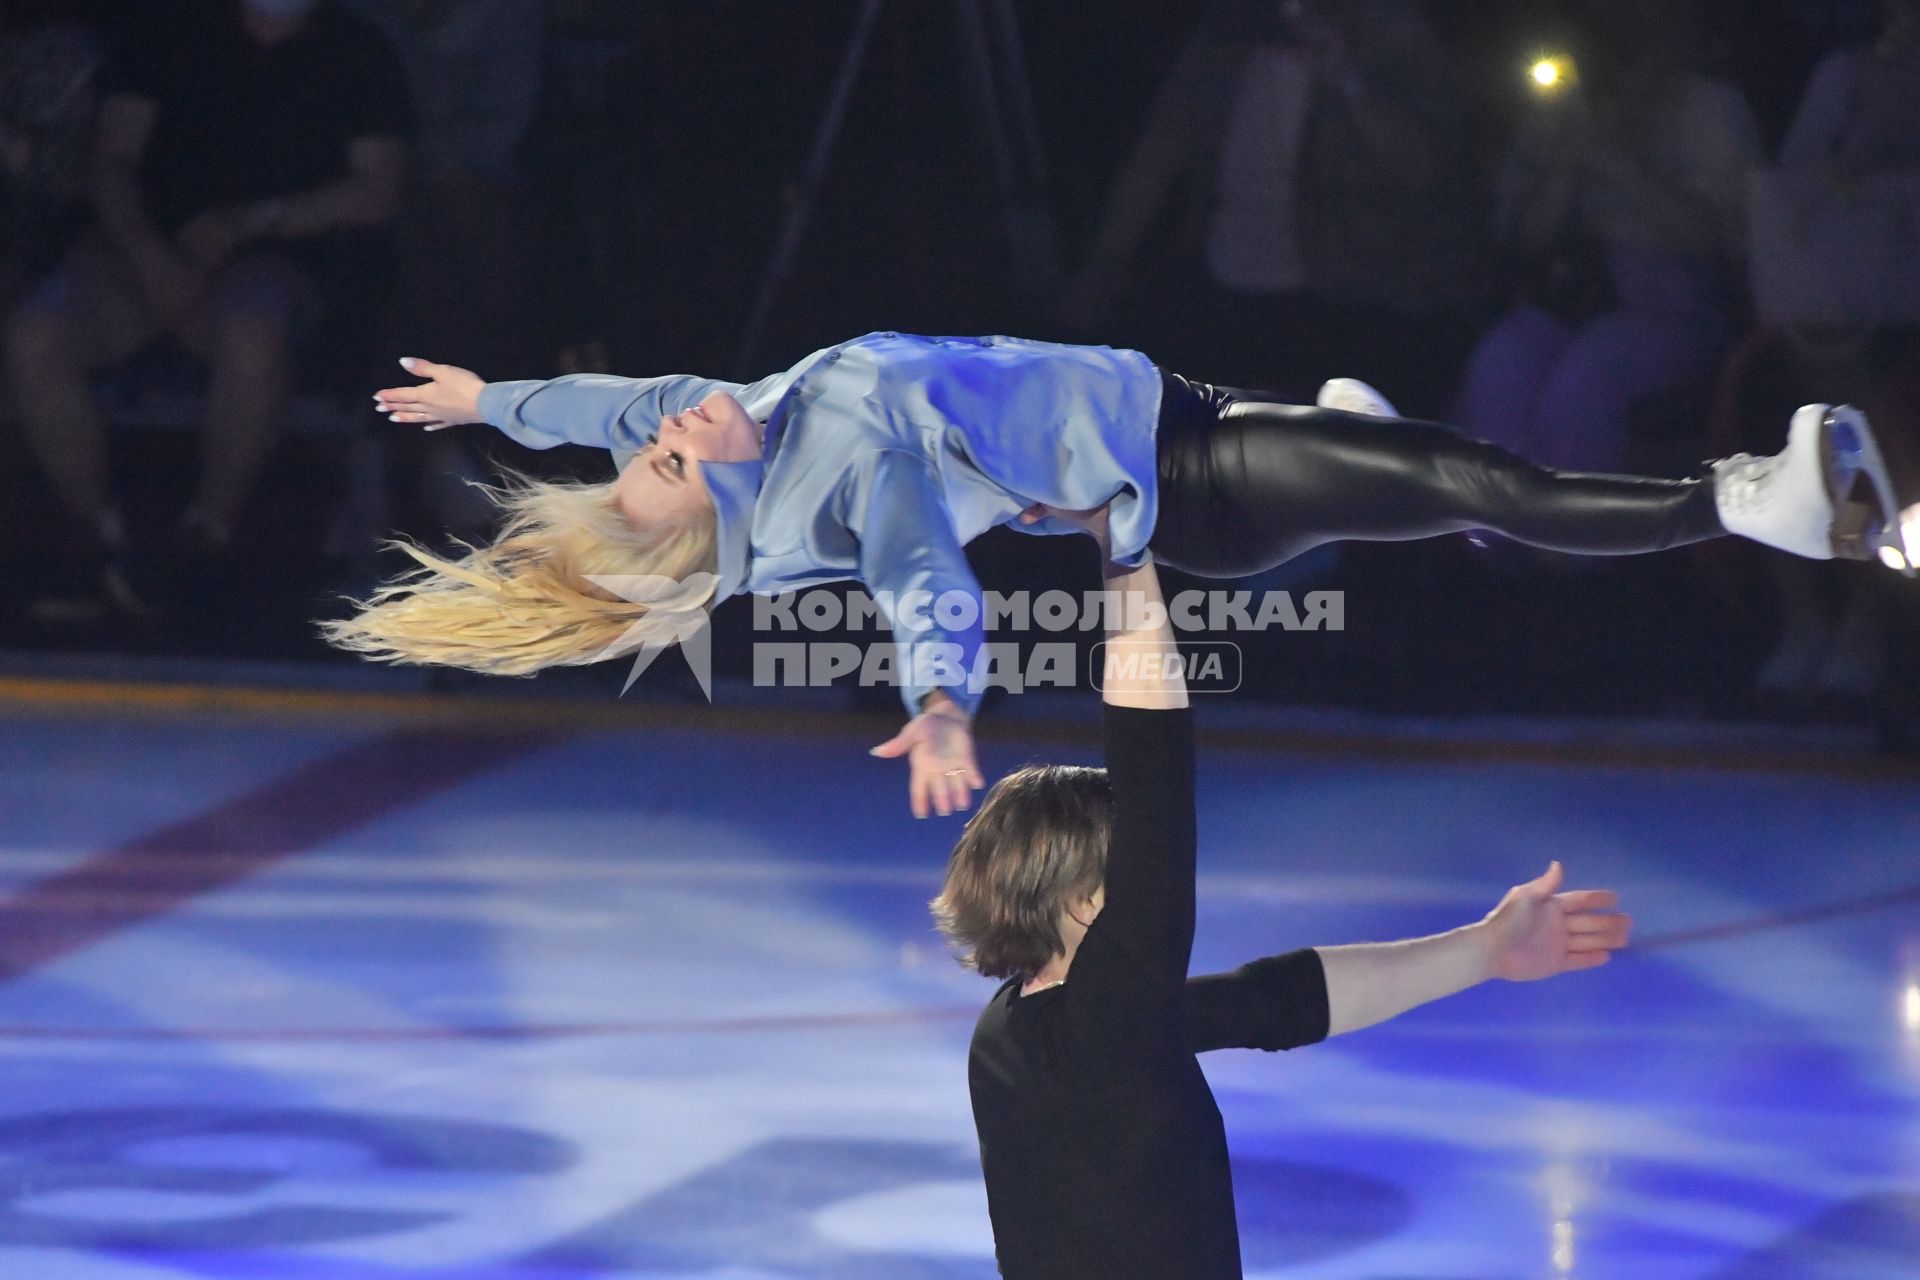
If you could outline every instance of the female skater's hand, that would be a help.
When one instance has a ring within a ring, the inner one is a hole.
[[[973,790],[985,785],[974,756],[969,714],[944,693],[935,690],[922,704],[922,710],[893,738],[873,748],[869,754],[885,759],[907,755],[911,768],[910,805],[916,818],[926,818],[931,810],[943,817],[970,808]]]
[[[420,425],[431,431],[451,426],[484,421],[479,406],[479,395],[487,384],[470,370],[409,357],[399,362],[408,372],[429,380],[422,385],[382,390],[374,395],[377,410],[396,422]]]
[[[1617,910],[1618,894],[1602,890],[1561,891],[1564,875],[1563,865],[1556,860],[1539,879],[1512,888],[1482,924],[1489,942],[1489,975],[1513,981],[1533,981],[1572,971],[1599,967],[1627,943],[1632,920]]]

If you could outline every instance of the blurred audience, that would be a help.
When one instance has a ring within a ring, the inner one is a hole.
[[[1431,388],[1452,370],[1419,377],[1423,353],[1438,350],[1472,310],[1478,273],[1476,212],[1460,93],[1418,4],[1404,0],[1214,0],[1154,100],[1145,129],[1118,178],[1092,251],[1067,292],[1063,319],[1081,334],[1111,338],[1117,306],[1138,290],[1156,355],[1201,377],[1306,397],[1328,375],[1374,377],[1414,409],[1437,398]],[[1154,279],[1141,251],[1174,205],[1173,259],[1194,255],[1204,263],[1184,280]]]
[[[87,140],[95,102],[95,77],[103,57],[100,36],[70,5],[21,3],[0,4],[0,314],[11,309],[21,290],[44,274],[63,252],[82,191]]]
[[[384,227],[396,214],[406,166],[407,104],[399,69],[376,30],[330,0],[211,0],[144,11],[105,73],[93,145],[92,226],[15,310],[6,328],[6,366],[25,438],[93,552],[74,580],[52,593],[49,606],[109,602],[137,612],[165,603],[151,598],[214,563],[229,549],[274,440],[299,339],[313,332],[326,301],[323,288],[344,237]],[[90,382],[93,373],[157,341],[170,341],[205,364],[209,375],[199,485],[171,533],[134,536],[110,485],[106,438]]]
[[[522,149],[538,103],[542,77],[544,21],[542,0],[353,0],[391,34],[402,60],[417,120],[414,149],[418,168],[398,224],[403,288],[399,291],[398,336],[404,346],[461,353],[478,368],[502,360],[518,286],[519,244],[513,218],[522,175]]]
[[[1698,390],[1703,418],[1706,386],[1734,340],[1736,307],[1745,271],[1747,172],[1761,158],[1757,126],[1745,99],[1732,84],[1702,76],[1689,66],[1693,32],[1687,7],[1664,0],[1592,0],[1562,78],[1543,89],[1522,125],[1498,192],[1498,227],[1511,259],[1527,265],[1517,304],[1481,341],[1470,363],[1455,417],[1466,430],[1551,465],[1578,470],[1619,470],[1625,463],[1632,415],[1652,400]]]
[[[355,0],[357,5],[391,34],[404,64],[418,121],[416,144],[418,171],[398,220],[399,279],[389,343],[395,353],[452,360],[483,371],[525,368],[526,234],[521,212],[523,149],[540,97],[545,39],[543,0]],[[456,433],[414,433],[391,436],[386,443],[404,456],[402,524],[422,533],[478,536],[495,514],[489,501],[461,481],[485,476],[472,442]]]
[[[1880,19],[1881,0],[1793,0],[1793,10],[1799,25],[1818,48],[1824,50],[1868,40],[1877,29]]]
[[[347,342],[507,369],[558,360],[568,370],[664,359],[668,367],[732,348],[725,308],[657,319],[658,300],[739,292],[712,280],[759,270],[759,254],[689,256],[687,246],[751,243],[772,226],[759,208],[661,198],[660,175],[720,177],[719,190],[788,159],[769,122],[789,91],[773,78],[713,100],[713,75],[757,58],[736,36],[749,5],[562,4],[532,0],[0,0],[0,292],[6,376],[23,432],[74,527],[46,539],[87,549],[34,612],[54,618],[153,612],[222,577],[263,530],[249,515],[293,378],[342,364]],[[1743,348],[1742,409],[1758,435],[1719,446],[1771,453],[1788,410],[1807,401],[1863,403],[1893,447],[1920,455],[1920,342],[1890,303],[1842,286],[1819,247],[1866,261],[1890,249],[1847,240],[1873,189],[1920,178],[1920,0],[1763,0],[1695,42],[1680,0],[1499,0],[1445,7],[1415,0],[1191,0],[1200,18],[1163,81],[1114,90],[1148,108],[1058,317],[1071,336],[1143,347],[1182,373],[1307,399],[1328,375],[1376,380],[1412,415],[1443,417],[1562,468],[1640,466],[1648,416],[1685,420],[1736,335],[1750,265],[1766,325]],[[1913,584],[1875,568],[1773,558],[1786,627],[1759,683],[1801,706],[1842,702],[1920,717],[1920,688],[1888,680],[1890,635],[1920,624]],[[165,349],[209,376],[197,490],[163,495],[168,521],[146,528],[152,485],[127,473],[111,484],[96,378],[126,379],[124,356]],[[478,535],[493,510],[459,482],[485,470],[455,433],[363,436],[400,452],[405,506],[380,512],[421,536]],[[1807,209],[1800,248],[1769,243],[1756,116],[1731,78],[1743,77],[1775,138],[1792,115],[1776,185]],[[1514,60],[1536,40],[1554,41],[1573,14],[1566,80],[1531,95]],[[1769,253],[1796,266],[1823,317],[1768,312],[1763,269]],[[904,276],[860,278],[845,307],[900,306]],[[1079,48],[1090,20],[1049,9],[1057,46]],[[1325,578],[1335,548],[1269,583],[1293,588]],[[1794,114],[1795,87],[1825,54]],[[1509,307],[1485,333],[1492,299]]]
[[[1782,148],[1781,164],[1788,169],[1814,172],[1839,185],[1879,171],[1920,169],[1920,0],[1882,0],[1882,26],[1874,38],[1836,50],[1818,66]]]
[[[1755,270],[1765,319],[1774,323],[1755,344],[1751,378],[1773,411],[1806,402],[1853,402],[1867,407],[1890,454],[1913,456],[1917,451],[1915,393],[1920,373],[1920,0],[1883,0],[1878,32],[1830,54],[1816,69],[1782,149],[1780,174],[1755,190],[1780,206],[1757,227]],[[1878,698],[1887,676],[1888,627],[1910,585],[1869,568],[1856,568],[1841,580],[1781,557],[1770,564],[1784,608],[1781,640],[1757,676],[1761,692],[1797,702],[1867,702]]]

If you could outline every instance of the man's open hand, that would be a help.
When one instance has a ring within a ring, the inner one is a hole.
[[[1618,894],[1603,890],[1562,891],[1564,868],[1555,860],[1539,879],[1512,888],[1483,922],[1489,941],[1491,975],[1513,981],[1531,981],[1606,964],[1613,952],[1626,946],[1631,926],[1630,917],[1617,911]]]

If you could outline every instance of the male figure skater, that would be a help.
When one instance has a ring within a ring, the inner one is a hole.
[[[1188,980],[1195,907],[1194,747],[1191,714],[1173,635],[1163,613],[1128,628],[1110,616],[1104,699],[1106,769],[1030,766],[997,782],[956,846],[934,910],[944,930],[966,948],[962,963],[1004,981],[978,1022],[970,1053],[970,1085],[1000,1271],[1009,1280],[1222,1280],[1242,1275],[1223,1121],[1194,1055],[1227,1047],[1286,1049],[1364,1027],[1496,976],[1521,982],[1601,965],[1626,942],[1629,924],[1611,891],[1561,892],[1561,866],[1511,890],[1484,920],[1438,936],[1386,944],[1315,948],[1258,960],[1234,972]],[[1108,565],[1108,587],[1145,606],[1161,601],[1151,558],[1137,569]],[[1103,511],[1077,515],[1108,551]]]

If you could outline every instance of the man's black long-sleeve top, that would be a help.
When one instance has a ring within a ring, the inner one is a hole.
[[[1195,885],[1194,747],[1191,712],[1105,708],[1106,760],[1114,801],[1103,908],[1079,945],[1064,985],[1022,996],[1019,978],[1005,983],[981,1016],[971,1045],[969,1079],[1000,1269],[1007,1280],[1237,1280],[1242,1271],[1223,1121],[1194,1054],[1227,1046],[1279,1050],[1324,1039],[1329,1028],[1326,989],[1318,954],[1307,950],[1261,960],[1230,973],[1187,980],[1194,929]]]

